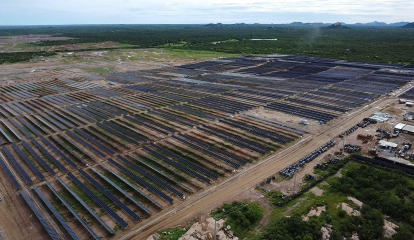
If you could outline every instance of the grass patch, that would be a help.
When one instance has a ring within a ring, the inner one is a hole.
[[[106,67],[101,67],[85,68],[81,68],[84,70],[90,73],[99,74],[106,74],[110,73],[115,72],[115,67],[113,66],[110,66]]]
[[[187,231],[188,230],[177,227],[178,228],[172,228],[159,231],[158,233],[160,236],[161,237],[157,239],[160,240],[177,240],[187,232]]]

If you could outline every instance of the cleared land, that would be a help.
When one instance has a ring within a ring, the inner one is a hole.
[[[213,208],[295,162],[324,144],[343,131],[395,100],[387,94],[397,89],[403,89],[414,77],[409,67],[401,66],[368,64],[295,56],[266,56],[261,58],[253,57],[225,58],[181,65],[180,67],[163,66],[147,61],[138,62],[122,60],[117,72],[109,65],[92,62],[63,65],[61,71],[56,71],[57,64],[44,71],[27,72],[27,68],[15,68],[2,76],[7,82],[0,87],[1,149],[3,188],[1,192],[19,206],[3,209],[6,215],[15,219],[14,223],[0,222],[8,235],[21,239],[36,235],[36,239],[56,235],[66,240],[73,233],[86,240],[96,235],[104,239],[143,239],[153,233]],[[29,225],[19,224],[20,218],[32,214],[21,194],[13,189],[25,191],[49,227],[43,228],[37,220],[36,232],[32,233]],[[299,127],[297,119],[305,118],[312,124]],[[98,60],[102,53],[87,52],[86,56],[97,55]],[[19,230],[23,227],[27,236],[19,236]],[[38,62],[37,69],[48,63]],[[160,61],[167,62],[171,59],[161,57]],[[156,51],[141,54],[158,55]],[[11,79],[14,72],[20,79]],[[60,220],[60,214],[68,225]],[[91,75],[92,71],[101,75]]]

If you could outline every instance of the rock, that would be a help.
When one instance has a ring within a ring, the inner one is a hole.
[[[384,238],[390,238],[395,234],[398,232],[394,229],[398,228],[398,225],[395,224],[384,219],[384,228],[383,226],[384,230]]]
[[[354,232],[351,238],[353,240],[359,240],[359,236],[357,232]]]
[[[364,203],[355,198],[348,196],[347,199],[349,200],[359,207],[362,208],[363,204]]]
[[[321,230],[322,234],[322,238],[320,239],[325,240],[329,240],[332,232],[332,230],[330,226],[324,227],[326,226],[322,226]]]
[[[302,220],[304,221],[308,221],[309,219],[309,217],[316,216],[320,216],[321,213],[326,211],[326,206],[319,206],[321,207],[317,207],[316,211],[315,209],[311,209],[309,213],[305,216],[302,216]]]
[[[350,216],[359,216],[361,215],[360,211],[356,210],[355,210],[346,203],[342,203],[342,209]]]

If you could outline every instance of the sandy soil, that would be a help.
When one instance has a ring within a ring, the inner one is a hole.
[[[183,236],[178,239],[181,240],[197,240],[199,239],[204,240],[208,240],[213,239],[215,226],[217,230],[217,240],[238,240],[238,237],[235,237],[232,232],[230,226],[225,225],[225,220],[222,219],[216,222],[213,218],[208,218],[204,221],[195,223]]]
[[[322,196],[324,191],[321,189],[317,187],[315,187],[310,190],[314,195],[318,196]]]

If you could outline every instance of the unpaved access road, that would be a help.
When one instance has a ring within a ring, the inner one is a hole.
[[[387,105],[396,101],[396,99],[382,98],[356,111],[341,117],[332,122],[329,130],[317,135],[308,137],[307,139],[303,139],[296,144],[246,169],[240,171],[240,172],[219,184],[211,187],[203,192],[190,197],[184,202],[178,205],[174,208],[138,227],[139,228],[132,229],[119,239],[125,240],[127,239],[140,240],[144,240],[155,232],[166,228],[173,227],[187,220],[194,218],[201,213],[205,213],[219,206],[223,203],[230,200],[242,192],[256,185],[268,177],[278,172],[284,168],[296,162],[322,145],[336,137],[345,130],[356,124],[364,118],[371,115]]]

